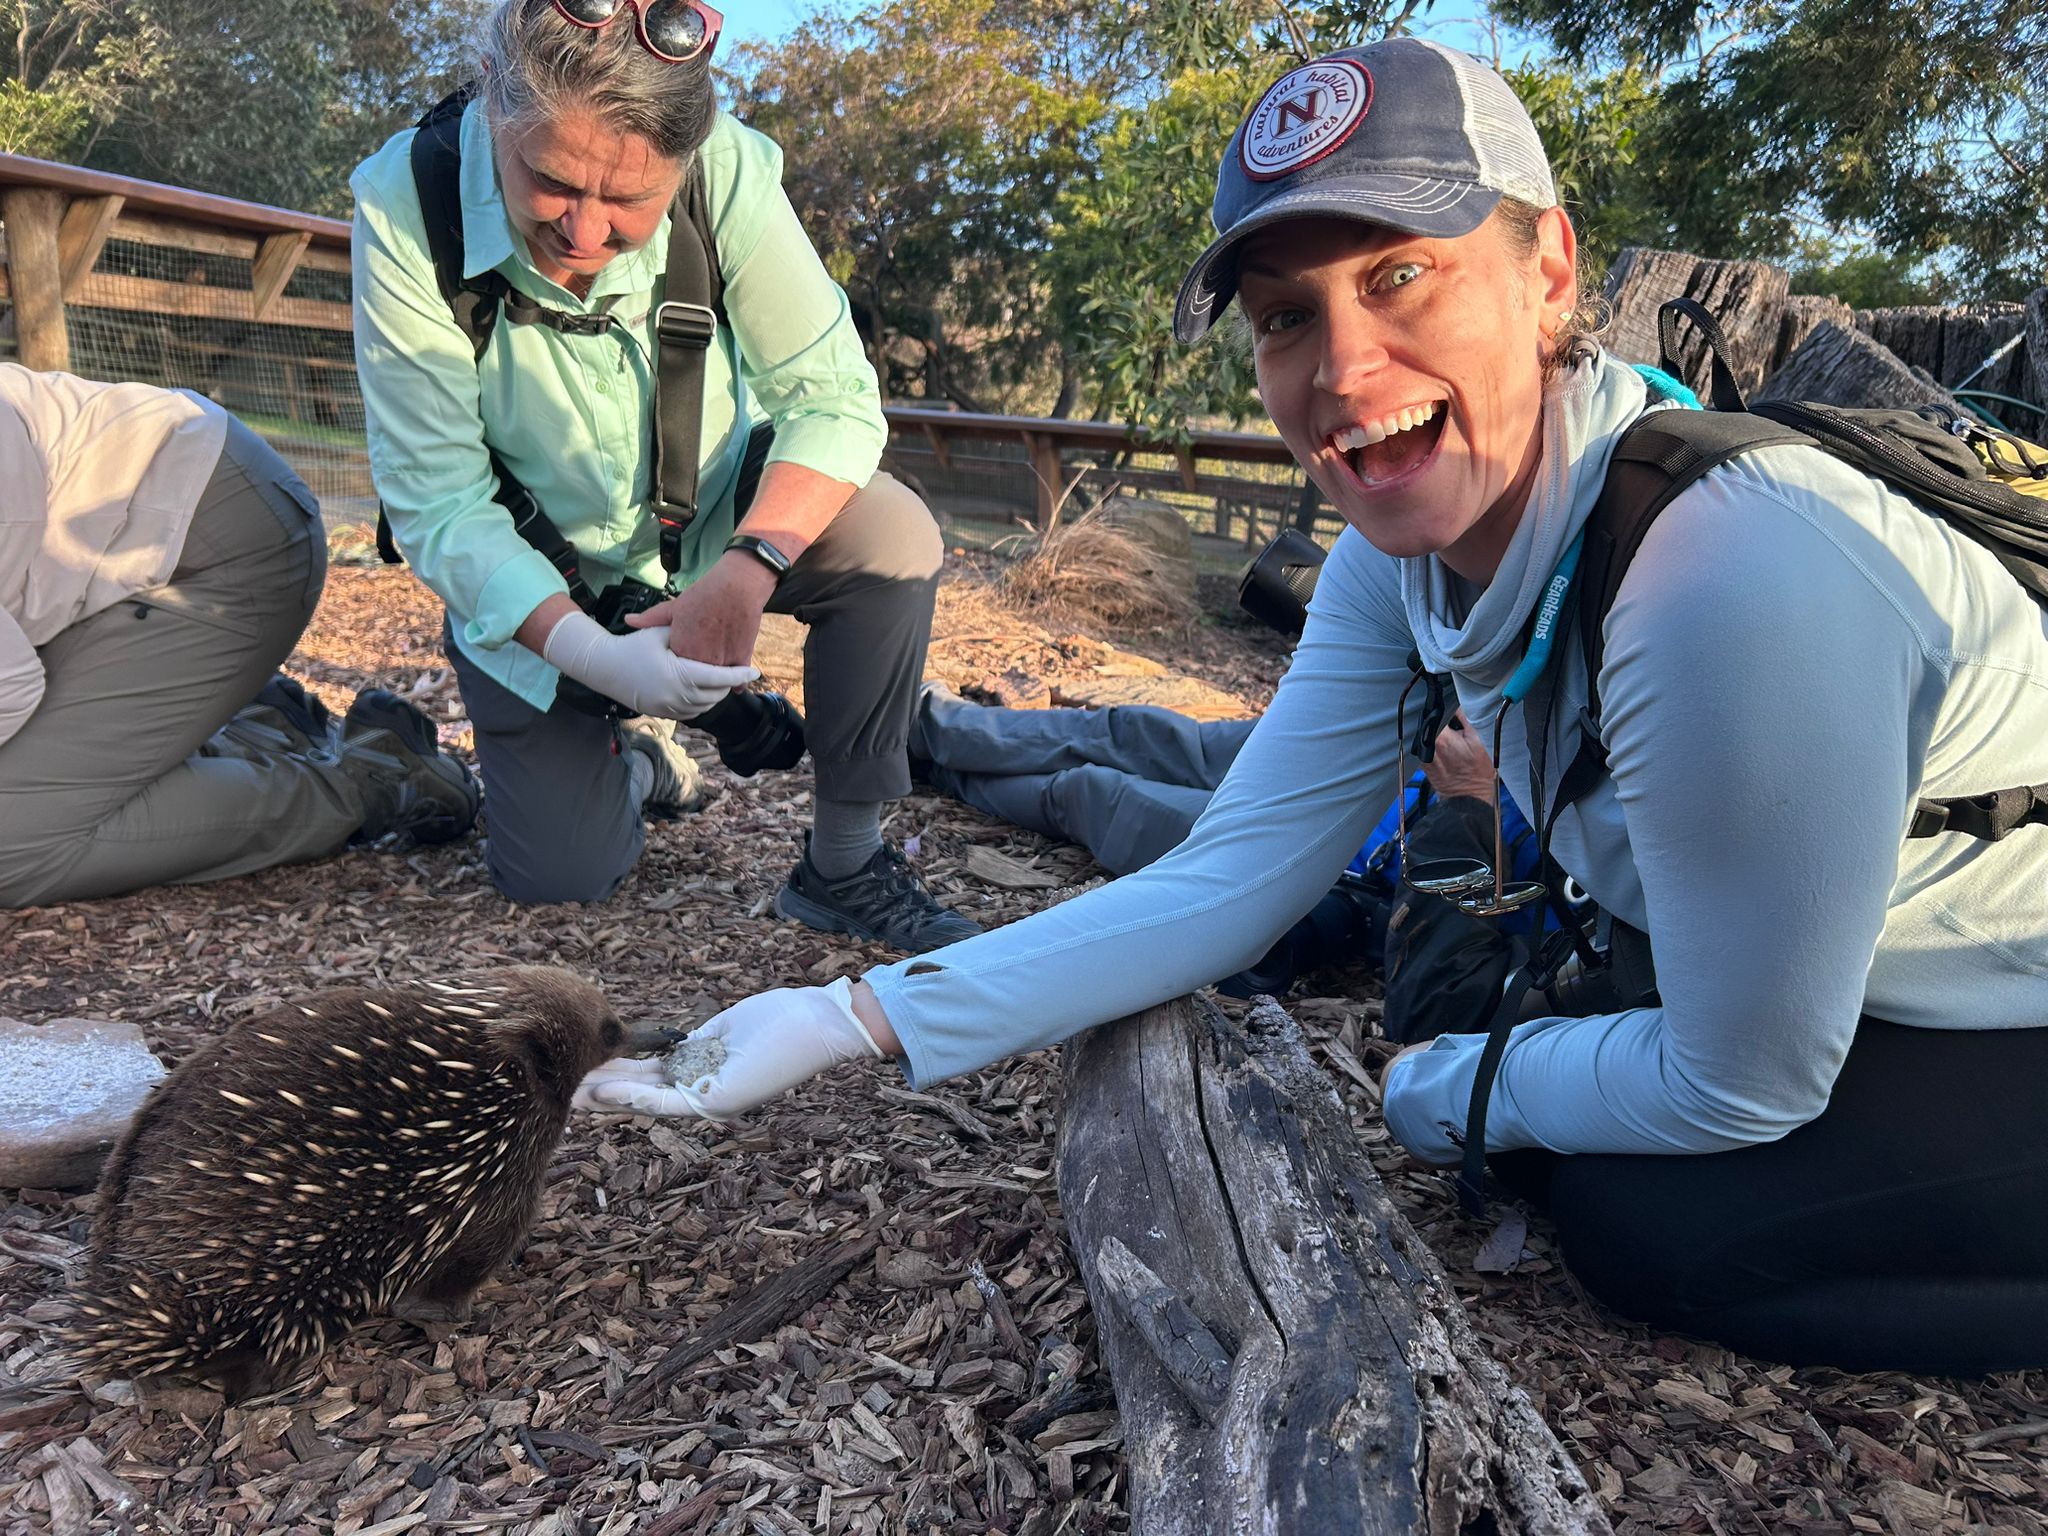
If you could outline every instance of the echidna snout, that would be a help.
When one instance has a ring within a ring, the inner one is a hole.
[[[170,1371],[217,1376],[235,1397],[279,1385],[355,1323],[381,1314],[453,1318],[529,1227],[548,1159],[564,1128],[571,1094],[589,1069],[627,1046],[629,1037],[597,987],[557,968],[517,967],[481,979],[317,992],[245,1021],[180,1064],[147,1099],[109,1160],[101,1182],[88,1270],[69,1340],[90,1366],[136,1375]]]

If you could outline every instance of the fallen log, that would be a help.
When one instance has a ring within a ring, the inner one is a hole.
[[[1872,337],[1829,321],[1821,324],[1756,395],[1755,400],[1809,400],[1850,407],[1889,407],[1910,409],[1925,404],[1938,404],[1955,413],[1961,410],[1952,396],[1929,378],[1907,366]]]
[[[1328,1079],[1311,1061],[1295,1023],[1276,1005],[1262,1002],[1241,1032],[1207,1002],[1190,997],[1092,1031],[1066,1046],[1066,1094],[1056,1163],[1060,1195],[1122,1415],[1134,1530],[1144,1536],[1253,1532],[1532,1536],[1610,1531],[1582,1476],[1530,1402],[1479,1344],[1440,1267],[1390,1199],[1358,1146]]]
[[[1760,387],[1777,354],[1782,312],[1790,284],[1785,270],[1756,261],[1718,261],[1677,252],[1631,247],[1621,251],[1609,273],[1604,295],[1613,317],[1599,339],[1608,350],[1627,362],[1657,364],[1660,357],[1658,310],[1665,301],[1682,295],[1696,299],[1715,315],[1728,345],[1725,359],[1745,395]],[[1691,326],[1680,328],[1679,376],[1705,399],[1709,380],[1705,341]]]

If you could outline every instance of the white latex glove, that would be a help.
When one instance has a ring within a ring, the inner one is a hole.
[[[576,612],[565,615],[551,630],[543,648],[543,658],[567,676],[639,713],[681,721],[692,720],[737,688],[760,675],[752,666],[716,666],[672,655],[669,648],[670,631],[666,625],[640,629],[615,636],[587,614]]]
[[[772,1100],[816,1074],[846,1062],[884,1055],[853,1011],[850,980],[842,978],[824,987],[779,989],[751,996],[714,1016],[689,1037],[723,1039],[728,1054],[718,1071],[681,1086],[667,1083],[661,1058],[621,1058],[599,1065],[582,1081],[571,1102],[577,1108],[599,1112],[624,1112],[663,1116],[690,1114],[717,1121],[735,1117]]]

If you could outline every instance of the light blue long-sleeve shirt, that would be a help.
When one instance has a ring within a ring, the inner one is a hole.
[[[1489,1147],[1588,1152],[1702,1152],[1775,1139],[1821,1112],[1863,1011],[1911,1026],[1989,1029],[2048,1025],[2048,828],[2026,828],[2000,843],[1903,837],[1915,797],[1960,795],[2048,779],[2048,617],[1984,551],[1898,496],[1812,450],[1775,447],[1737,458],[1672,502],[1644,542],[1607,620],[1600,727],[1610,774],[1559,820],[1552,851],[1598,902],[1652,935],[1663,1007],[1520,1026],[1504,1053],[1489,1115]],[[1168,999],[1253,960],[1327,889],[1395,787],[1394,711],[1411,645],[1454,678],[1467,715],[1488,739],[1528,613],[1596,498],[1612,441],[1646,406],[1641,379],[1605,357],[1563,376],[1546,400],[1542,464],[1530,506],[1491,585],[1475,591],[1432,558],[1395,561],[1346,531],[1323,572],[1300,647],[1268,711],[1187,841],[1159,863],[1007,928],[868,973],[920,1085]],[[1421,1157],[1454,1161],[1482,1040],[1447,1036],[1397,1067],[1385,1102],[1389,1127]],[[1519,705],[1503,730],[1502,776],[1523,805],[1547,804],[1571,755],[1568,731],[1587,695],[1582,657],[1567,645],[1545,795],[1533,795]]]
[[[493,449],[577,550],[584,578],[598,590],[626,575],[661,586],[657,527],[651,513],[653,315],[664,297],[669,218],[644,246],[612,259],[582,298],[538,274],[507,215],[482,104],[472,101],[462,117],[460,194],[466,277],[495,269],[538,304],[576,314],[612,313],[621,322],[592,337],[500,320],[480,362],[439,294],[410,163],[411,129],[396,135],[354,173],[354,325],[372,471],[396,541],[417,574],[450,608],[456,642],[485,673],[540,709],[552,703],[558,673],[536,654],[510,641],[523,619],[567,584],[547,559],[524,541],[499,503],[488,451]],[[824,270],[780,186],[781,152],[772,141],[721,113],[699,155],[729,318],[706,353],[700,456],[700,514],[686,535],[677,585],[686,585],[718,558],[734,527],[733,492],[751,427],[773,420],[776,435],[769,462],[793,462],[855,487],[872,477],[887,439],[875,376],[851,319],[845,295]]]

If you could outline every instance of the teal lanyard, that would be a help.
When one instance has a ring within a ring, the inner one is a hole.
[[[1576,571],[1584,538],[1583,526],[1560,559],[1537,607],[1534,625],[1525,655],[1503,689],[1503,704],[1519,702],[1525,698],[1548,664],[1559,620]]]

